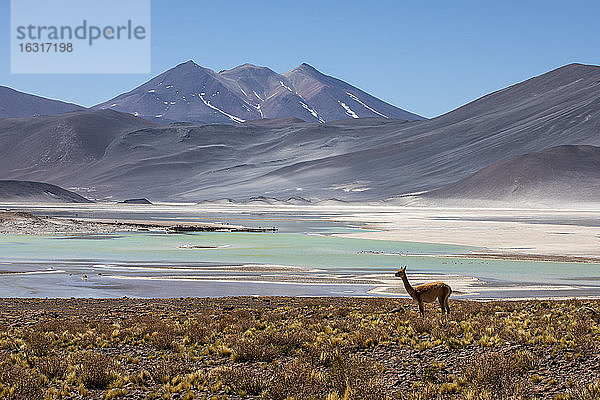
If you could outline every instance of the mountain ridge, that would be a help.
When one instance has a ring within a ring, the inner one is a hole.
[[[75,104],[47,98],[23,92],[4,86],[0,86],[0,119],[9,118],[17,118],[34,116],[39,115],[54,115],[72,111],[81,110],[85,108]]]
[[[283,74],[279,74],[269,68],[246,63],[217,73],[190,60],[170,69],[129,91],[97,105],[93,109],[109,108],[143,117],[156,122],[163,120],[167,123],[174,121],[201,123],[240,123],[261,118],[298,118],[308,122],[326,122],[345,118],[376,117],[399,119],[420,120],[424,118],[386,103],[339,79],[323,74],[305,63]],[[294,81],[301,85],[301,89],[294,87]],[[313,93],[316,88],[321,91]]]
[[[110,110],[79,110],[57,115],[19,118],[9,118],[0,120],[0,149],[5,149],[0,158],[0,170],[12,171],[12,176],[19,176],[19,180],[43,181],[52,183],[57,180],[57,176],[77,173],[77,168],[95,162],[102,158],[107,147],[120,134],[127,131],[157,126],[150,122],[132,115]]]

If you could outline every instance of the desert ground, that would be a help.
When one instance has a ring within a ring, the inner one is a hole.
[[[98,300],[0,299],[0,397],[10,399],[278,399],[358,399],[597,399],[600,394],[600,318],[600,303],[596,301],[522,301],[482,302],[450,300],[451,314],[443,317],[434,305],[427,307],[424,319],[406,299],[235,297],[216,299],[187,298],[162,300],[110,299]]]

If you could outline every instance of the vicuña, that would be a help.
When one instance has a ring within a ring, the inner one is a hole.
[[[438,299],[443,313],[449,313],[450,309],[448,304],[448,300],[452,292],[452,290],[449,285],[441,281],[423,284],[413,287],[408,280],[406,274],[406,266],[397,271],[395,275],[396,277],[400,277],[403,281],[405,288],[408,293],[418,304],[421,316],[424,316],[424,303],[430,303]]]

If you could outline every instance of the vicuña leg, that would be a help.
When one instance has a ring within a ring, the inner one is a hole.
[[[442,313],[443,314],[445,314],[446,311],[444,302],[444,298],[443,296],[439,296],[438,299]]]

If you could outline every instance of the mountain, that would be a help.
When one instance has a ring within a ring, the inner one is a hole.
[[[5,118],[17,118],[41,115],[54,115],[83,109],[83,107],[73,104],[45,98],[17,91],[8,87],[0,86],[0,119]]]
[[[406,120],[419,120],[424,118],[412,113],[399,109],[372,96],[341,80],[323,74],[304,62],[298,67],[284,74],[291,86],[301,98],[315,110],[323,120],[330,121],[339,120],[345,118],[363,118],[367,117],[382,118],[390,118]]]
[[[571,64],[490,94],[434,119],[422,121],[406,121],[382,118],[352,118],[322,123],[317,122],[275,123],[209,124],[179,123],[166,126],[154,126],[130,115],[124,115],[136,122],[130,129],[116,129],[99,148],[103,151],[88,159],[80,157],[74,167],[68,162],[62,162],[64,139],[70,130],[58,127],[34,140],[29,139],[28,124],[3,129],[0,120],[0,149],[5,149],[0,160],[0,178],[45,181],[67,187],[92,187],[95,197],[148,198],[159,200],[196,201],[226,198],[241,200],[260,196],[283,199],[298,196],[314,201],[334,198],[346,201],[381,200],[403,194],[435,190],[463,179],[490,165],[516,157],[563,145],[600,145],[600,66]],[[48,141],[42,148],[49,150],[43,154],[37,142]],[[297,84],[303,98],[310,96]],[[107,121],[103,130],[109,130],[113,122]],[[246,92],[249,81],[239,86]],[[193,72],[199,67],[189,66]]]
[[[89,111],[83,110],[58,115],[22,118],[9,118],[0,120],[0,149],[4,149],[0,158],[0,170],[4,172],[1,177],[13,179],[45,181],[56,181],[59,176],[77,174],[79,166],[87,165],[102,158],[108,145],[121,133],[156,126],[150,122],[131,115],[110,110]]]
[[[296,118],[310,122],[325,122],[347,118],[374,117],[414,120],[425,119],[388,104],[340,80],[323,74],[306,64],[284,74],[279,74],[268,68],[247,64],[217,73],[189,60],[161,74],[131,91],[93,107],[95,109],[110,109],[130,113],[163,124],[172,122],[215,123],[237,123],[264,118]]]
[[[22,202],[29,203],[33,202],[40,203],[90,203],[91,201],[73,192],[64,189],[57,186],[45,183],[26,181],[0,180],[0,202]]]
[[[487,202],[501,202],[505,203],[520,202],[546,202],[559,203],[600,202],[600,147],[585,145],[563,145],[519,156],[493,164],[460,181],[421,195],[425,200],[435,200],[452,201],[465,204],[472,200]]]

